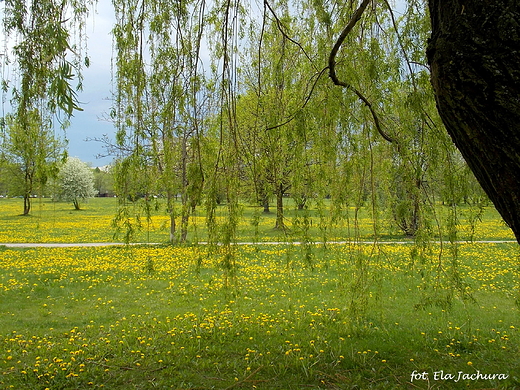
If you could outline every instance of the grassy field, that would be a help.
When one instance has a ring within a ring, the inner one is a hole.
[[[75,211],[71,203],[53,202],[49,199],[33,199],[33,212],[27,216],[20,216],[23,206],[23,200],[1,198],[0,203],[0,243],[19,242],[63,242],[67,243],[98,242],[123,242],[123,234],[114,237],[113,220],[117,212],[117,198],[93,198],[85,205],[83,210]],[[339,241],[357,238],[363,240],[373,240],[375,226],[369,210],[361,208],[356,219],[354,207],[340,211],[342,218],[336,219],[338,212],[329,210],[326,203],[322,213],[312,207],[308,210],[309,222],[309,235],[315,241]],[[243,206],[238,227],[237,240],[244,242],[263,242],[301,240],[301,228],[305,214],[301,211],[296,210],[291,200],[287,199],[285,214],[288,231],[274,230],[276,213],[263,214],[258,207]],[[493,207],[486,208],[481,221],[472,227],[469,222],[470,209],[461,206],[459,212],[459,240],[514,240],[514,236],[501,219]],[[164,204],[159,204],[158,210],[154,209],[150,224],[143,217],[142,228],[133,238],[132,242],[145,242],[166,243],[169,238],[169,218],[166,214]],[[207,232],[204,207],[199,207],[194,216],[190,219],[188,239],[191,243],[207,240]],[[376,229],[381,241],[404,240],[403,234],[391,225],[389,216],[382,213],[378,218]],[[446,221],[447,208],[439,206],[438,218],[441,223]],[[226,206],[218,206],[217,215],[223,216],[226,210]]]
[[[422,256],[414,256],[413,245],[389,243],[377,245],[242,245],[234,248],[235,268],[225,268],[223,249],[202,246],[151,246],[0,249],[0,389],[431,389],[520,389],[519,251],[516,243],[459,243],[457,258],[448,244],[434,245]],[[68,205],[42,203],[31,217],[17,217],[13,200],[0,200],[2,241],[37,242],[112,241],[111,231],[101,221],[110,222],[115,200],[106,199],[93,201],[85,211],[73,212]],[[477,240],[512,238],[491,209],[477,228]],[[270,238],[271,219],[260,237]],[[367,238],[371,228],[369,223],[360,229]],[[164,241],[165,232],[158,228],[157,241]],[[454,261],[459,262],[456,273],[453,269]]]

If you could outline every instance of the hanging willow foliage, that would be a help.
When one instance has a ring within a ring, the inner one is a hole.
[[[452,161],[457,158],[458,154],[446,135],[436,112],[422,43],[427,39],[429,28],[423,7],[411,1],[405,13],[398,21],[386,0],[380,3],[364,1],[350,12],[328,58],[331,81],[357,97],[370,114],[373,126],[381,138],[391,143],[392,147],[388,151],[392,164],[383,174],[375,177],[389,179],[384,195],[374,187],[375,161],[371,143],[370,190],[374,222],[377,216],[376,207],[385,200],[395,223],[405,234],[414,238],[416,244],[411,253],[412,264],[418,258],[423,262],[433,262],[432,242],[441,240],[441,248],[437,258],[437,268],[424,278],[428,280],[424,289],[423,304],[449,304],[455,292],[465,298],[465,287],[458,276],[456,241],[457,205],[452,202],[445,225],[437,214],[436,195],[440,193],[439,184],[453,182],[455,169],[443,169],[441,162]],[[442,241],[447,237],[450,242],[450,255],[446,261]],[[449,190],[450,197],[455,195],[456,189],[453,185]],[[379,236],[374,228],[374,240]],[[447,230],[447,236],[443,230],[444,225]],[[342,61],[341,68],[336,64]],[[385,152],[379,150],[378,156]]]
[[[203,94],[203,75],[200,59],[201,37],[204,25],[204,1],[169,2],[165,1],[126,1],[114,0],[113,4],[116,11],[116,24],[113,30],[114,42],[115,83],[116,87],[112,112],[117,128],[116,140],[119,146],[117,186],[121,209],[115,225],[140,227],[138,222],[144,210],[147,220],[151,217],[147,210],[155,195],[165,195],[167,199],[167,211],[170,217],[170,241],[186,242],[189,215],[200,201],[203,179],[201,154],[202,110],[199,101]],[[177,210],[175,200],[179,195],[181,199],[181,210]],[[176,221],[180,214],[181,221],[179,230]]]
[[[113,0],[117,21],[114,30],[114,116],[120,152],[117,169],[121,211],[117,223],[131,233],[145,216],[149,220],[153,195],[165,196],[170,220],[170,242],[186,242],[190,218],[195,208],[204,203],[209,244],[220,257],[226,280],[232,280],[236,272],[235,245],[242,204],[248,202],[258,207],[252,222],[257,232],[263,212],[277,211],[274,227],[283,241],[299,240],[305,266],[313,267],[318,260],[311,228],[318,226],[323,247],[331,240],[348,241],[355,270],[351,285],[351,310],[360,313],[366,308],[368,288],[377,282],[377,275],[370,270],[371,261],[384,261],[385,254],[379,245],[383,223],[415,241],[410,253],[410,266],[418,272],[426,272],[423,302],[443,304],[465,290],[457,275],[456,227],[459,216],[457,206],[466,191],[463,185],[453,185],[461,164],[460,157],[445,133],[435,107],[423,45],[429,33],[429,23],[423,4],[412,0],[400,15],[394,12],[388,1],[351,1],[340,7],[335,2],[265,0],[257,10],[253,4],[236,0],[169,2],[162,0]],[[373,246],[367,252],[361,244],[360,214],[365,209],[371,217]],[[338,225],[345,228],[342,237],[330,237],[330,230]],[[295,206],[293,219],[286,218],[289,197]],[[447,212],[439,212],[439,202],[448,202]],[[202,58],[208,52],[210,68],[204,68]],[[434,256],[435,241],[441,241],[440,251]],[[445,251],[447,238],[450,251]]]

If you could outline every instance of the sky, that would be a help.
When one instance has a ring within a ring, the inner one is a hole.
[[[88,39],[88,53],[91,63],[90,68],[83,68],[83,90],[78,92],[78,98],[81,107],[84,111],[76,111],[70,121],[71,125],[66,131],[66,137],[68,141],[68,152],[70,156],[79,158],[83,161],[90,163],[93,167],[104,166],[112,162],[113,157],[96,158],[105,152],[101,143],[87,140],[87,139],[100,138],[105,134],[112,138],[110,134],[114,134],[114,128],[112,124],[100,119],[109,111],[111,104],[109,98],[111,94],[111,72],[112,38],[110,33],[115,19],[112,2],[108,0],[102,0],[90,11],[86,25],[86,32]],[[2,31],[0,29],[0,56],[4,50],[10,50],[11,42],[6,41]],[[2,105],[0,115],[11,110],[9,102],[10,98],[8,93]],[[0,19],[4,16],[4,9],[2,0],[0,0]],[[0,77],[10,77],[8,66]],[[57,132],[61,131],[57,123]]]
[[[115,19],[111,1],[104,0],[98,2],[94,10],[90,12],[86,26],[86,32],[88,39],[88,53],[90,60],[90,67],[83,70],[83,91],[78,93],[78,99],[81,103],[83,111],[75,113],[70,126],[67,130],[69,156],[77,157],[83,161],[91,163],[94,167],[107,165],[112,161],[112,157],[97,158],[104,152],[102,143],[94,141],[88,141],[88,139],[100,138],[105,134],[112,138],[115,130],[112,123],[101,119],[110,111],[111,78],[112,37],[110,33]]]

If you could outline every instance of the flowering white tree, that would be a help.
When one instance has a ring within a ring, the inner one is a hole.
[[[80,210],[80,201],[93,197],[96,193],[94,186],[94,175],[89,166],[77,158],[73,158],[69,157],[61,169],[58,177],[59,199],[68,201],[72,201],[76,210]]]

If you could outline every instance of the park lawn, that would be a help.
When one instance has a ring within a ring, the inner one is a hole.
[[[452,257],[449,245],[443,244],[442,269],[439,273],[439,245],[422,257],[411,256],[411,245],[311,245],[246,245],[235,247],[235,268],[223,267],[223,249],[206,247],[140,246],[130,247],[1,249],[0,255],[0,389],[143,389],[162,388],[185,389],[484,389],[515,389],[520,387],[520,320],[518,303],[519,269],[517,244],[491,244],[470,243],[458,245],[458,279],[464,292],[449,299]]]
[[[286,242],[307,240],[316,242],[331,241],[373,240],[376,232],[380,241],[409,240],[392,223],[391,215],[381,210],[377,217],[378,223],[374,225],[371,209],[361,208],[358,212],[353,208],[346,208],[342,210],[332,209],[329,201],[322,202],[324,209],[320,212],[315,205],[310,204],[309,210],[297,211],[291,199],[286,199],[285,213],[288,230],[274,229],[276,217],[275,213],[264,214],[259,207],[242,205],[238,224],[236,241],[241,242]],[[118,200],[114,198],[93,198],[79,211],[74,210],[71,203],[55,202],[48,198],[33,199],[33,210],[29,216],[20,216],[23,206],[23,199],[16,198],[12,199],[0,198],[0,243],[74,243],[97,242],[124,242],[124,231],[117,232],[113,225],[118,206]],[[491,205],[485,209],[480,221],[473,224],[469,223],[473,212],[467,205],[458,208],[458,240],[514,240],[514,236]],[[141,214],[141,229],[136,229],[135,235],[131,238],[131,242],[149,243],[166,243],[169,239],[169,218],[165,210],[164,199],[156,199],[150,220],[145,217],[138,203],[130,206],[130,215]],[[188,231],[188,242],[193,243],[208,241],[205,209],[201,205],[190,219]],[[437,218],[444,227],[440,229],[445,240],[447,236],[446,223],[448,216],[448,208],[439,204],[437,212]],[[217,222],[225,223],[226,205],[217,207]],[[438,227],[432,227],[432,234],[438,237]]]
[[[26,242],[33,243],[39,243],[110,242],[114,241],[114,230],[111,226],[117,206],[117,199],[111,198],[94,198],[84,205],[82,210],[74,210],[72,203],[54,202],[48,198],[36,198],[32,200],[32,212],[26,216],[21,215],[23,208],[23,199],[17,198],[2,198],[0,202],[0,243],[22,243]]]

